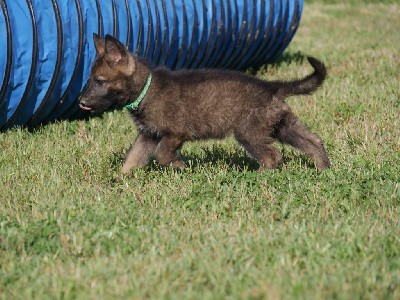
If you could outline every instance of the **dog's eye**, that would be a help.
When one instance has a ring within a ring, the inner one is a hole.
[[[95,83],[99,85],[103,85],[105,82],[106,81],[105,78],[98,76],[100,77],[95,77],[94,80]]]

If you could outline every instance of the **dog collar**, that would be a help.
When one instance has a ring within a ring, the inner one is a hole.
[[[142,91],[138,97],[131,103],[125,106],[128,110],[133,111],[137,110],[138,107],[146,95],[150,86],[152,79],[152,73],[150,72],[147,79],[144,87]]]

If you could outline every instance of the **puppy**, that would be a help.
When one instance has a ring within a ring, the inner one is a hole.
[[[212,139],[222,139],[231,133],[248,153],[258,161],[261,170],[276,168],[283,158],[272,143],[276,141],[296,147],[315,160],[318,171],[330,167],[330,162],[320,138],[308,130],[299,120],[284,101],[287,96],[310,94],[322,84],[326,76],[326,69],[324,64],[309,56],[308,60],[315,71],[303,79],[285,82],[279,81],[264,81],[240,72],[220,70],[187,70],[173,71],[163,68],[152,69],[141,59],[129,53],[125,46],[108,34],[104,40],[94,33],[94,39],[97,55],[93,64],[87,91],[80,101],[81,109],[97,114],[109,110],[126,106],[138,128],[138,136],[128,152],[121,172],[126,175],[134,167],[146,166],[152,154],[161,165],[171,165],[176,168],[184,166],[178,152],[185,141]]]

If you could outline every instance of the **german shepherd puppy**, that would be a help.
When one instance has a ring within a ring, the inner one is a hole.
[[[259,162],[260,170],[277,167],[283,157],[273,145],[274,140],[296,147],[315,160],[318,171],[330,167],[330,162],[324,148],[322,140],[317,135],[310,132],[299,120],[284,101],[287,96],[310,94],[322,84],[326,76],[326,69],[324,64],[309,56],[308,60],[314,69],[313,73],[302,79],[287,82],[277,81],[264,81],[240,72],[220,70],[187,70],[173,71],[163,68],[152,69],[141,59],[128,52],[127,48],[108,34],[104,40],[94,33],[94,41],[97,53],[91,72],[88,90],[80,101],[81,109],[97,114],[111,109],[124,107],[139,97],[141,101],[136,108],[132,108],[130,113],[138,128],[138,136],[128,152],[121,173],[126,174],[134,167],[146,166],[152,154],[161,165],[171,165],[176,168],[184,166],[179,154],[179,150],[185,141],[211,139],[221,139],[232,133],[245,150]]]

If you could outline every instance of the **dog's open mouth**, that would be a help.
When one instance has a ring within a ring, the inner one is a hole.
[[[89,107],[85,106],[81,104],[79,104],[80,108],[81,109],[87,111],[93,110]]]

